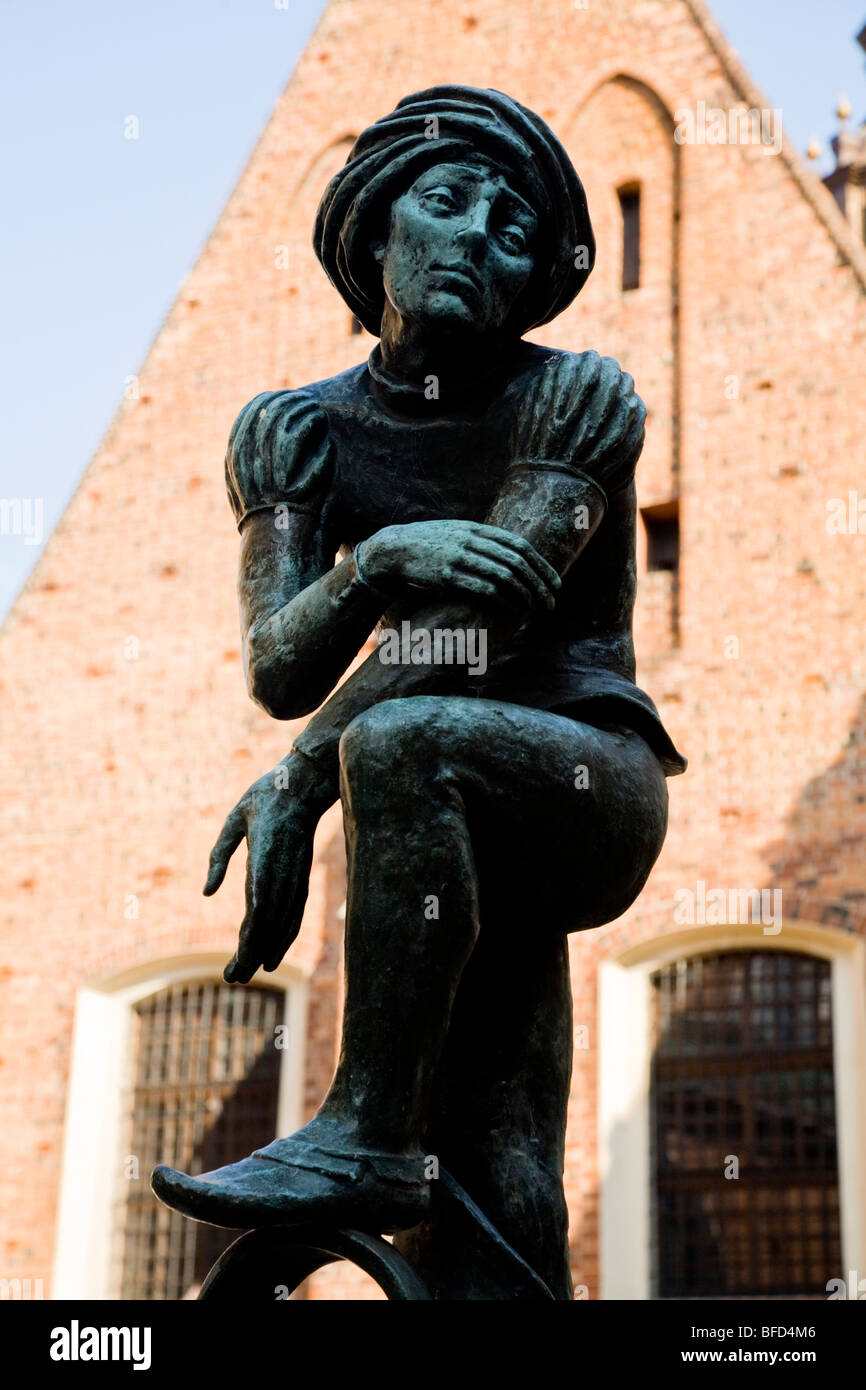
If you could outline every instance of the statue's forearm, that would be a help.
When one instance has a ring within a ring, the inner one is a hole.
[[[472,684],[466,664],[384,664],[380,647],[339,688],[308,723],[293,745],[296,750],[315,760],[332,785],[333,801],[338,795],[339,743],[342,733],[357,715],[381,701],[425,694],[457,694]],[[488,650],[495,654],[523,622],[523,614],[498,613],[492,621],[491,616],[458,604],[425,607],[412,614],[412,631],[459,633],[472,628],[485,631]]]
[[[602,492],[590,479],[562,465],[547,465],[528,470],[513,470],[487,519],[491,523],[527,538],[561,575],[570,567],[601,521],[606,503]],[[472,684],[466,664],[384,665],[380,651],[371,654],[361,667],[336,691],[295,740],[294,749],[316,762],[333,801],[338,796],[339,742],[343,731],[356,716],[380,701],[424,694],[457,694]],[[524,613],[458,603],[440,604],[419,609],[411,616],[414,631],[484,629],[489,652],[496,655],[524,623]]]
[[[351,555],[274,613],[251,626],[245,642],[244,657],[249,691],[253,698],[276,719],[296,718],[318,708],[352,661],[386,608],[387,600],[361,582]]]

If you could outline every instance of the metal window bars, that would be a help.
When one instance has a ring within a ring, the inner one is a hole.
[[[651,976],[653,1042],[651,1116],[656,1278],[655,1295],[662,1298],[825,1297],[827,1281],[841,1273],[830,963],[814,956],[772,949],[696,955],[665,966]]]
[[[134,1009],[130,1083],[123,1096],[124,1153],[120,1156],[120,1194],[116,1206],[114,1287],[122,1299],[173,1300],[192,1295],[219,1254],[239,1233],[190,1221],[159,1203],[150,1190],[149,1177],[154,1164],[163,1162],[193,1173],[208,1171],[241,1157],[275,1138],[281,1052],[277,1047],[277,1027],[283,1020],[285,994],[279,989],[229,985],[213,980],[173,984],[142,1000]]]

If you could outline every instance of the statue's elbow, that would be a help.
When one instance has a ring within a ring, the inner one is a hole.
[[[320,702],[317,697],[302,688],[297,681],[290,678],[284,666],[278,667],[272,662],[251,658],[246,663],[247,690],[252,701],[274,719],[285,721],[304,717],[312,713]]]

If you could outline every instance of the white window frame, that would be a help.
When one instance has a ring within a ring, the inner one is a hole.
[[[862,939],[834,927],[788,921],[777,937],[755,937],[754,928],[700,926],[644,941],[599,966],[599,1133],[601,1298],[645,1301],[652,1297],[651,1245],[650,1096],[651,1056],[650,975],[662,966],[686,956],[726,950],[756,949],[802,951],[831,961],[834,1075],[839,1176],[840,1228],[843,1269],[828,1272],[828,1279],[856,1270],[866,1277],[866,948]]]
[[[226,953],[201,950],[147,962],[78,990],[67,1101],[60,1192],[51,1290],[53,1299],[100,1300],[118,1296],[110,1286],[113,1225],[118,1178],[117,1166],[121,1143],[122,1099],[129,1072],[129,1053],[134,1004],[171,985],[190,980],[221,980]],[[285,998],[283,1021],[287,1029],[281,1052],[277,1133],[289,1134],[303,1123],[304,1066],[307,1002],[307,977],[296,967],[283,964],[274,972],[255,976],[255,983],[283,989]]]

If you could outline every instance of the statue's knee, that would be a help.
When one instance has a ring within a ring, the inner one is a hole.
[[[366,776],[386,775],[391,778],[403,771],[418,757],[426,754],[429,730],[420,711],[412,708],[414,700],[389,700],[373,706],[360,714],[347,726],[340,740],[340,762],[344,777],[354,778],[362,773]]]

